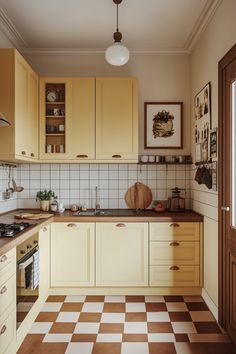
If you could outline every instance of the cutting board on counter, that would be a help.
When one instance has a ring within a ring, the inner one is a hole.
[[[146,209],[151,204],[152,200],[152,193],[149,187],[144,184],[140,182],[136,182],[135,184],[128,189],[125,195],[125,201],[128,207],[134,209]]]
[[[53,214],[45,213],[39,213],[35,214],[29,213],[24,213],[20,214],[16,214],[14,217],[17,219],[21,219],[34,220],[46,219],[52,216],[53,216]]]

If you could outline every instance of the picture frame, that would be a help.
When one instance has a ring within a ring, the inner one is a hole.
[[[183,146],[182,136],[183,126],[183,102],[145,102],[144,105],[145,116],[144,137],[144,148],[147,149],[181,149]]]
[[[211,157],[210,146],[210,142],[211,120],[211,84],[209,81],[200,91],[200,92],[195,95],[194,102],[195,127],[195,146],[201,144],[201,161],[198,161],[203,163],[209,161]],[[199,158],[199,154],[195,154],[196,162]],[[199,152],[199,148],[194,150]]]
[[[213,158],[217,158],[217,128],[215,128],[211,130],[210,135],[210,157]]]

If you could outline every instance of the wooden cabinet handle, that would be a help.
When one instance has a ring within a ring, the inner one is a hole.
[[[125,227],[127,226],[123,223],[120,223],[116,224],[116,227]]]
[[[173,246],[180,246],[179,242],[172,242],[168,245]]]
[[[24,151],[21,152],[22,155],[26,155],[26,152]]]
[[[181,226],[177,223],[172,223],[168,226],[173,227],[178,227]]]
[[[175,271],[181,269],[177,266],[172,266],[168,269],[170,270],[174,270]]]
[[[67,227],[77,227],[77,225],[73,223],[69,223],[68,225],[67,223]]]
[[[5,255],[3,255],[0,260],[1,263],[2,261],[2,263],[6,261],[7,260],[7,256]]]
[[[33,157],[36,155],[33,153],[31,153],[30,156]]]
[[[116,155],[112,155],[112,158],[121,158],[122,156],[118,154],[114,154]]]
[[[7,290],[7,287],[5,286],[4,285],[0,291],[0,294],[4,294]]]
[[[80,154],[82,155],[78,155],[75,157],[80,158],[88,158],[88,155],[84,154]]]
[[[7,328],[6,325],[3,325],[0,332],[1,335],[4,334]]]

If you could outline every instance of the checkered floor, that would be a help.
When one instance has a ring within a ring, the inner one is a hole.
[[[191,296],[49,296],[31,329],[17,354],[130,354],[209,354],[236,354],[236,348],[232,346],[227,336],[222,333],[214,318],[201,297]]]

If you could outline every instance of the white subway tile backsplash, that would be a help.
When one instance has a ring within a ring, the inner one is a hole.
[[[182,165],[152,165],[122,164],[38,164],[34,165],[24,164],[19,166],[15,176],[19,178],[19,182],[25,189],[24,193],[18,193],[8,205],[14,205],[20,207],[37,207],[40,205],[34,201],[38,190],[51,189],[58,195],[58,200],[63,203],[68,207],[72,204],[85,204],[89,207],[94,207],[95,203],[95,187],[98,186],[100,203],[102,208],[126,208],[124,197],[127,189],[138,181],[142,182],[151,188],[154,199],[164,200],[171,195],[170,189],[176,187],[187,188],[186,200],[186,204],[191,205],[191,197],[190,193],[191,183],[190,175],[194,175],[188,166]],[[0,168],[0,191],[6,190],[7,180],[7,174]],[[200,195],[201,201],[196,200],[195,207],[199,208],[199,204],[204,200],[204,196]],[[5,208],[6,203],[0,201],[0,212]],[[196,190],[200,189],[204,193],[203,187],[194,184]],[[207,208],[207,215],[215,215],[213,210],[211,213]],[[212,196],[211,203],[215,201]]]

